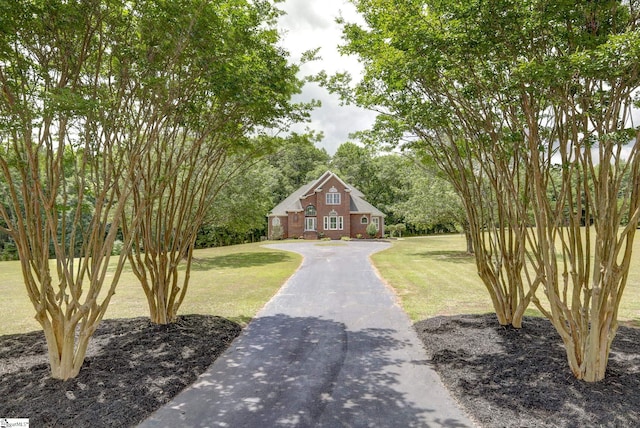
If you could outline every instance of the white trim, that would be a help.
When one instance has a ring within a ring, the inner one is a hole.
[[[337,175],[330,171],[326,171],[318,180],[316,183],[320,182],[317,184],[317,188],[322,188],[322,187],[330,178],[334,177],[346,188],[350,188],[350,186],[346,183],[339,177]]]

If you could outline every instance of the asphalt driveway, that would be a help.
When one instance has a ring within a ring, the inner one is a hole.
[[[192,385],[139,426],[146,427],[463,427],[474,426],[453,401],[428,363],[423,348],[406,315],[397,304],[394,295],[377,276],[369,261],[370,254],[387,248],[388,243],[357,241],[307,242],[268,245],[272,248],[301,253],[305,257],[301,267],[263,309],[227,351]]]

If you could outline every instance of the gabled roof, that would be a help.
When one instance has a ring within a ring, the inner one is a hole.
[[[319,178],[302,186],[292,193],[274,208],[269,214],[269,216],[286,216],[288,212],[300,212],[304,210],[300,199],[312,194],[317,190],[321,189],[324,184],[331,178],[335,178],[344,185],[346,190],[349,191],[350,201],[350,211],[353,213],[369,213],[378,216],[386,216],[371,204],[364,200],[364,195],[356,188],[346,183],[331,171],[327,171]]]

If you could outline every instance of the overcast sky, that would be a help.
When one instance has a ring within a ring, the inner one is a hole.
[[[352,4],[345,0],[287,0],[277,6],[288,14],[280,19],[280,26],[283,33],[283,45],[290,53],[293,61],[298,62],[302,53],[313,48],[321,47],[318,55],[323,59],[305,65],[301,71],[302,75],[315,74],[323,69],[329,74],[346,71],[357,77],[362,69],[355,58],[341,56],[336,49],[341,42],[341,26],[335,23],[336,17],[342,16],[349,22],[358,22],[358,16]],[[375,117],[374,113],[352,106],[340,106],[338,97],[330,94],[324,89],[315,84],[305,84],[301,99],[307,101],[314,99],[322,101],[322,107],[317,109],[312,114],[312,122],[292,130],[303,133],[305,126],[321,132],[325,135],[319,146],[325,148],[332,155],[341,144],[349,140],[348,135],[353,132],[369,128]]]

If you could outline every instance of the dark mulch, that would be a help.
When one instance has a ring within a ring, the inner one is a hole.
[[[466,411],[483,427],[640,427],[640,329],[620,327],[612,346],[612,351],[605,380],[595,383],[587,383],[575,379],[569,369],[565,352],[558,335],[547,319],[527,318],[521,330],[499,326],[494,315],[438,317],[418,322],[415,327],[426,348],[434,368],[439,374],[443,382]]]
[[[606,379],[593,385],[576,380],[568,368],[564,351],[556,332],[546,319],[526,318],[523,330],[499,327],[493,315],[438,317],[416,323],[415,327],[424,343],[434,368],[465,410],[483,427],[640,427],[640,329],[621,327],[614,343]],[[103,321],[96,332],[84,366],[77,378],[64,382],[51,379],[46,358],[46,346],[41,332],[4,336],[0,336],[0,418],[29,418],[32,427],[134,426],[188,385],[214,361],[240,332],[239,325],[219,317],[190,315],[181,317],[176,324],[165,326],[154,325],[144,318]]]
[[[195,315],[181,316],[175,324],[161,326],[153,324],[146,318],[104,320],[95,333],[87,357],[79,375],[75,378],[64,382],[50,378],[43,332],[0,336],[0,418],[30,418],[30,427],[124,427],[136,425],[190,384],[221,354],[242,330],[238,324],[219,317]]]

